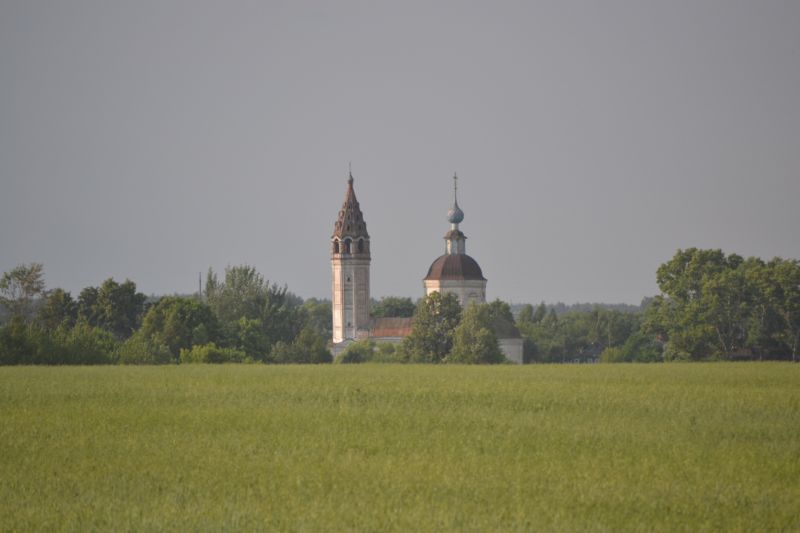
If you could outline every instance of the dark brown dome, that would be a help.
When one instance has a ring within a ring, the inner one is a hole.
[[[468,255],[460,254],[446,255],[441,256],[434,261],[430,267],[425,280],[484,280],[481,269],[476,261]]]

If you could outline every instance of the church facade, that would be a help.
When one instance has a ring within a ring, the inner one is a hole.
[[[462,307],[466,308],[471,303],[481,304],[486,302],[486,286],[487,282],[478,263],[473,258],[466,254],[466,236],[459,228],[459,224],[464,220],[464,213],[457,204],[457,176],[454,175],[454,192],[453,205],[448,212],[447,220],[450,224],[450,230],[444,235],[445,245],[445,253],[432,263],[423,282],[427,296],[433,292],[452,293],[457,297]]]
[[[400,342],[411,333],[411,318],[370,318],[370,240],[365,221],[354,191],[352,174],[350,174],[344,201],[338,215],[331,240],[333,350],[337,354],[354,341],[369,338],[378,342]],[[486,302],[486,280],[476,260],[466,254],[466,237],[459,227],[465,216],[457,201],[457,177],[454,175],[454,192],[453,205],[448,212],[449,231],[445,235],[445,253],[432,263],[423,282],[426,295],[436,292],[455,294],[463,308],[472,303],[481,304]],[[507,359],[522,364],[522,338],[517,334],[499,338],[500,347]]]

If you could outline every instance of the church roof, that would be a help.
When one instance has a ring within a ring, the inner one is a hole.
[[[425,280],[485,280],[482,274],[482,270],[476,261],[471,257],[465,254],[445,254],[436,259],[431,265]]]
[[[385,317],[381,318],[373,318],[370,330],[370,337],[406,337],[411,334],[412,328],[412,318],[398,317]]]
[[[348,186],[345,197],[336,222],[332,238],[340,238],[349,237],[356,238],[360,237],[369,238],[366,227],[365,221],[354,191],[353,184],[353,178],[351,174],[348,180]]]

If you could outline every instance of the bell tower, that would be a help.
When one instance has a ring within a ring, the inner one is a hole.
[[[333,344],[337,344],[346,340],[364,338],[369,335],[370,317],[370,240],[362,213],[353,188],[353,176],[350,172],[345,198],[339,213],[331,240]]]

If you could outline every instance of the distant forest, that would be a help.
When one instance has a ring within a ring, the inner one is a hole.
[[[560,302],[553,304],[544,303],[548,311],[553,310],[557,315],[561,315],[571,312],[590,312],[597,309],[601,309],[626,313],[639,313],[644,311],[648,304],[652,301],[652,297],[645,297],[639,305],[619,303],[581,303],[567,304]],[[510,305],[512,311],[516,317],[528,304],[523,304],[515,303]]]
[[[0,277],[0,364],[112,364],[239,363],[414,362],[502,363],[497,338],[515,334],[523,337],[525,363],[647,362],[723,360],[797,360],[800,341],[800,261],[777,258],[768,261],[694,248],[679,251],[655,272],[660,294],[644,299],[640,305],[591,303],[567,304],[508,304],[499,300],[462,310],[452,295],[434,295],[414,301],[406,297],[387,297],[372,301],[373,317],[413,317],[411,335],[399,346],[359,341],[334,361],[331,352],[331,302],[326,299],[303,299],[282,286],[270,282],[248,265],[228,267],[221,277],[209,269],[203,294],[148,297],[137,291],[134,281],[107,279],[97,286],[86,287],[76,296],[59,288],[46,288],[42,264],[21,265]]]

